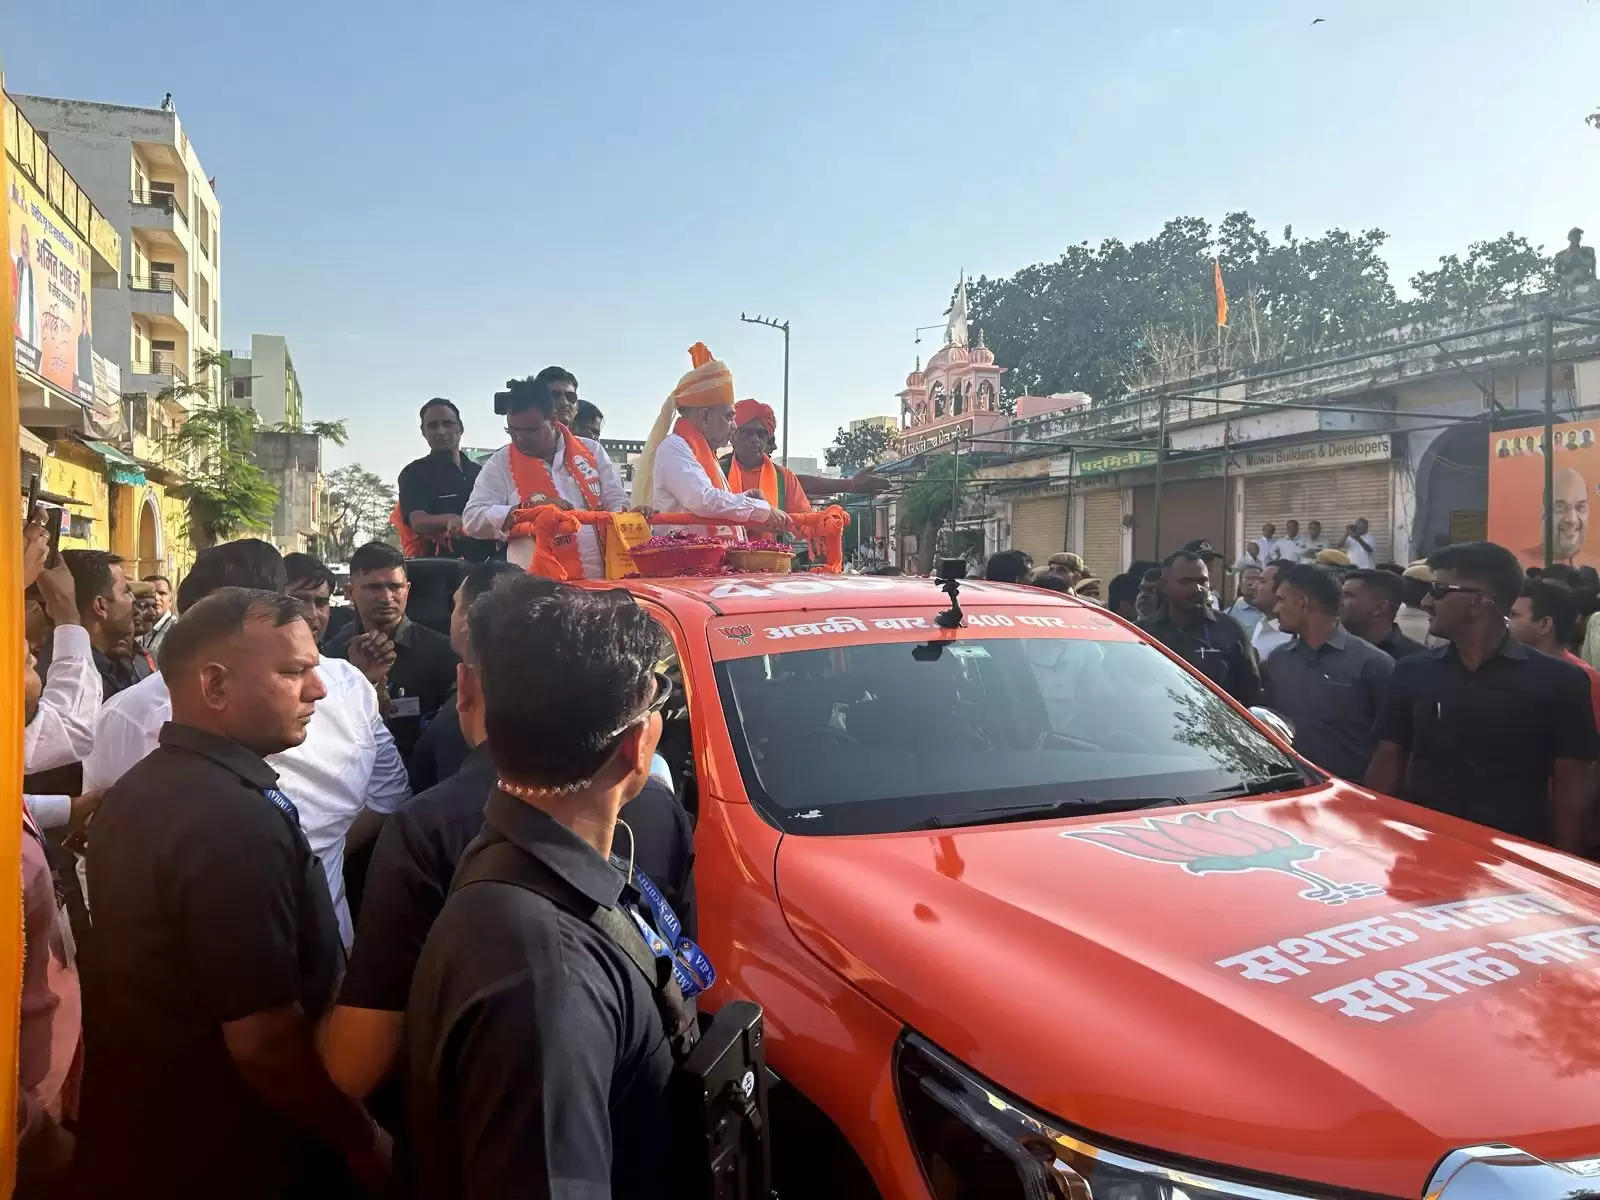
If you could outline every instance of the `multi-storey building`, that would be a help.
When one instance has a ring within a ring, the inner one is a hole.
[[[252,334],[249,355],[239,351],[224,352],[224,396],[231,403],[254,410],[262,427],[282,425],[298,428],[305,420],[302,389],[285,339],[282,335]]]
[[[217,354],[220,344],[220,204],[178,116],[171,107],[145,108],[19,94],[14,98],[19,108],[116,229],[121,238],[123,289],[96,286],[94,348],[122,369],[124,390],[157,395],[188,384],[218,390],[220,378],[197,378],[194,365],[198,356]]]

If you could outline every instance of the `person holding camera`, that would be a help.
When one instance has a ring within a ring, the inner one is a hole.
[[[636,869],[633,836],[618,813],[646,787],[672,684],[653,669],[662,652],[660,627],[625,591],[588,591],[525,577],[504,581],[472,603],[467,622],[476,669],[460,673],[461,706],[479,711],[494,772],[481,835],[467,848],[415,968],[405,1019],[408,1124],[413,1194],[424,1197],[603,1196],[626,1200],[660,1197],[673,1171],[669,1080],[695,1029],[689,996],[714,982],[714,973],[653,882]]]
[[[505,542],[507,561],[527,569],[534,556],[534,538],[512,534],[517,510],[547,503],[561,509],[620,512],[628,509],[630,500],[617,468],[599,442],[576,436],[560,418],[569,402],[558,397],[556,388],[540,382],[546,372],[535,378],[513,381],[496,398],[496,411],[504,413],[511,443],[495,452],[483,465],[461,517],[466,534],[481,538],[495,538]],[[605,562],[597,527],[585,524],[569,539],[557,539],[555,550],[570,578],[605,579]]]

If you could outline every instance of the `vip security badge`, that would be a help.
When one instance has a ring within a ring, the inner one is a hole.
[[[1178,866],[1191,875],[1270,870],[1311,885],[1298,893],[1300,898],[1332,906],[1385,894],[1381,886],[1365,883],[1339,883],[1304,869],[1299,864],[1317,859],[1327,848],[1304,842],[1280,828],[1249,820],[1232,810],[1209,813],[1188,813],[1176,819],[1146,818],[1139,821],[1099,826],[1088,831],[1065,831],[1061,836],[1084,841],[1136,858]]]

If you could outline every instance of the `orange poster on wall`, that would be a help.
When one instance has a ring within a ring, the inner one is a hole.
[[[1544,565],[1543,522],[1544,461],[1547,450],[1542,426],[1513,432],[1497,432],[1490,434],[1488,539],[1514,551],[1525,567]],[[1591,530],[1590,515],[1600,483],[1600,419],[1556,424],[1553,429],[1554,562],[1600,567],[1600,537]]]

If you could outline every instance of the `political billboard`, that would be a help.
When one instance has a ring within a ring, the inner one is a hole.
[[[69,394],[91,403],[95,397],[90,305],[91,288],[90,248],[49,205],[39,189],[17,170],[8,172],[9,234],[9,272],[15,311],[16,358],[19,366]]]
[[[1546,453],[1553,454],[1554,562],[1600,567],[1600,538],[1593,533],[1589,519],[1600,483],[1600,419],[1554,424],[1550,447],[1546,446],[1543,427],[1490,433],[1488,539],[1514,551],[1525,566],[1544,565],[1544,467]]]

